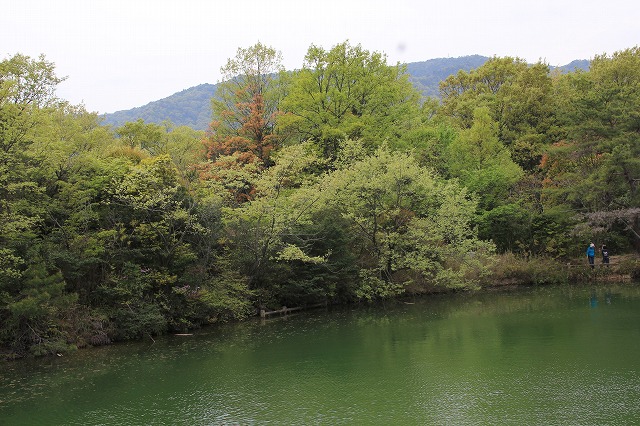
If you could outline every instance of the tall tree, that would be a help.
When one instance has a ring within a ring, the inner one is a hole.
[[[254,182],[259,172],[265,167],[272,165],[270,154],[279,144],[279,138],[274,132],[279,102],[286,84],[286,76],[283,69],[281,53],[258,42],[253,46],[245,49],[239,48],[235,58],[229,59],[227,63],[221,70],[224,80],[218,86],[216,97],[212,100],[213,120],[204,141],[208,162],[199,165],[201,179],[219,182],[229,190],[235,202],[240,203],[252,199],[254,191]]]
[[[221,70],[223,80],[218,86],[215,97],[212,101],[213,119],[206,142],[209,159],[214,160],[221,155],[238,154],[238,161],[245,163],[260,161],[268,164],[270,152],[279,144],[274,131],[279,102],[283,92],[281,74],[283,70],[281,53],[260,43],[245,49],[239,48],[235,57],[229,60]]]
[[[440,113],[453,119],[460,128],[471,128],[474,118],[474,110],[479,107],[488,107],[491,117],[497,124],[497,136],[500,142],[511,150],[513,159],[526,170],[533,170],[539,163],[543,146],[553,142],[555,121],[552,80],[549,74],[549,67],[541,62],[529,66],[524,60],[517,58],[506,57],[491,59],[477,69],[467,72],[461,71],[441,82],[440,89],[443,105]]]
[[[400,136],[407,122],[417,115],[419,103],[419,95],[409,81],[403,66],[387,66],[386,56],[378,52],[369,52],[359,45],[353,46],[347,41],[335,46],[329,51],[313,45],[308,49],[302,69],[293,74],[291,87],[280,105],[283,113],[278,122],[280,131],[297,141],[310,140],[317,145],[325,158],[336,158],[341,141],[348,139],[359,140],[370,147],[379,146],[385,139],[395,140]]]
[[[41,56],[37,59],[18,54],[0,62],[0,343],[7,345],[16,353],[48,353],[65,348],[64,335],[55,322],[73,302],[73,296],[63,295],[64,282],[58,271],[53,268],[41,243],[42,226],[46,216],[48,173],[51,169],[42,166],[46,159],[46,150],[39,149],[35,141],[46,135],[46,124],[58,103],[55,93],[56,86],[63,80],[56,76],[53,64]]]
[[[42,154],[30,150],[34,139],[34,129],[46,119],[47,108],[54,106],[58,101],[55,95],[55,89],[63,79],[56,76],[53,65],[42,56],[37,60],[18,54],[0,63],[0,233],[2,240],[11,234],[10,230],[29,229],[37,219],[38,214],[31,210],[37,206],[27,202],[38,197],[40,183],[35,181]]]
[[[36,231],[36,226],[42,218],[42,198],[44,193],[43,180],[39,178],[41,164],[46,151],[35,151],[31,149],[37,136],[35,129],[47,119],[47,109],[59,102],[55,96],[55,88],[63,80],[55,75],[54,65],[41,56],[37,60],[18,54],[0,62],[0,265],[16,263],[30,246],[30,241]]]

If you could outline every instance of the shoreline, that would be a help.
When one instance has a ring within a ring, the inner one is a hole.
[[[391,301],[402,303],[416,297],[443,296],[465,292],[484,291],[488,292],[509,291],[532,287],[554,285],[589,285],[608,283],[623,283],[627,284],[640,283],[640,256],[631,254],[612,257],[613,262],[607,265],[597,263],[594,268],[579,259],[574,259],[567,262],[546,258],[537,258],[521,259],[509,254],[498,255],[490,275],[484,277],[472,286],[460,288],[437,287],[429,284],[407,289],[404,293],[390,299],[344,303],[317,303],[307,306],[279,307],[256,309],[255,313],[244,320],[252,320],[259,319],[264,321],[268,318],[286,316],[294,312],[297,314],[323,307],[346,306],[353,304],[367,304],[374,305]],[[61,356],[68,351],[48,355],[19,357],[4,348],[0,352],[0,360],[7,361],[41,358],[46,359],[56,356]],[[184,331],[168,331],[159,335],[191,336],[195,330],[215,326],[217,321]],[[135,339],[120,340],[98,345],[77,346],[67,352],[102,346],[107,346],[128,341],[142,341],[148,337]],[[152,340],[153,336],[147,336]],[[242,322],[243,320],[231,321]]]

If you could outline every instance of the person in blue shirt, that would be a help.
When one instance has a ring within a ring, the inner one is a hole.
[[[590,244],[586,251],[586,254],[588,258],[588,261],[591,266],[591,268],[594,268],[595,252],[595,245],[594,243],[590,243]]]

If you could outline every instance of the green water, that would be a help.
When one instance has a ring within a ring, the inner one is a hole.
[[[169,336],[152,341],[83,350],[63,357],[0,364],[0,425],[281,425],[348,424],[465,425],[492,424],[567,425],[640,424],[640,287],[628,285],[541,288],[518,291],[440,296],[381,306],[307,312],[282,318],[209,328],[191,336]]]

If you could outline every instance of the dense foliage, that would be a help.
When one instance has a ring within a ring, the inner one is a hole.
[[[594,57],[589,71],[553,72],[543,63],[529,65],[517,58],[491,58],[469,72],[462,71],[440,83],[440,101],[419,96],[401,65],[388,65],[385,55],[344,42],[328,50],[311,46],[299,71],[283,73],[278,51],[260,44],[242,50],[222,68],[227,78],[212,101],[213,119],[208,133],[182,126],[132,121],[114,129],[102,125],[97,116],[55,97],[58,79],[54,66],[43,57],[34,59],[18,54],[0,63],[0,347],[7,356],[56,353],[72,348],[189,329],[212,322],[244,318],[263,308],[377,300],[410,293],[479,286],[495,268],[496,255],[570,257],[581,255],[587,239],[607,244],[614,253],[640,248],[640,89],[640,51],[636,48]]]

